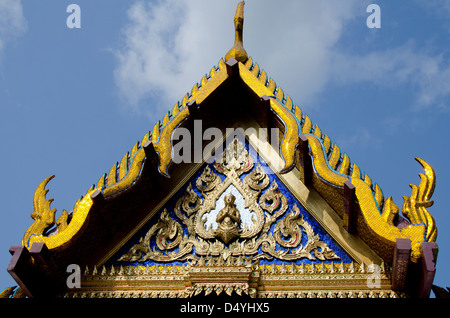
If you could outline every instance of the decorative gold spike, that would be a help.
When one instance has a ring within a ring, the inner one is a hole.
[[[259,76],[260,68],[258,64],[256,63],[255,62],[251,71],[252,74],[256,77],[258,77]]]
[[[289,273],[291,274],[295,274],[297,272],[297,268],[295,264],[293,263],[292,263],[289,268]]]
[[[264,85],[266,85],[267,81],[267,77],[268,77],[266,72],[264,71],[266,70],[262,70],[262,72],[260,74],[259,81]]]
[[[248,60],[248,56],[243,46],[243,35],[244,13],[244,1],[240,1],[238,5],[236,11],[234,19],[235,31],[235,41],[234,45],[228,52],[225,56],[226,62],[229,58],[234,57],[238,61],[244,63]]]
[[[317,124],[314,129],[314,135],[315,135],[319,138],[321,139],[322,137],[322,133],[320,128]]]
[[[361,177],[361,173],[359,168],[357,164],[354,163],[352,169],[352,176],[351,174],[352,179],[356,178],[360,179]]]
[[[272,264],[270,271],[271,274],[276,274],[278,272],[277,268],[275,264]]]
[[[344,261],[342,261],[339,267],[339,268],[338,272],[341,273],[345,273],[345,266],[343,262]]]
[[[375,199],[379,208],[381,209],[381,206],[383,202],[383,193],[381,189],[378,185],[379,184],[375,184]]]
[[[271,77],[267,86],[268,89],[273,93],[275,91],[276,87],[276,85],[273,79]]]
[[[224,60],[223,59],[222,57],[219,61],[218,66],[220,71],[221,70],[226,69],[226,65]]]
[[[213,66],[210,71],[210,77],[213,78],[217,72],[216,68],[217,67]],[[185,105],[182,105],[183,108]]]
[[[328,152],[331,146],[331,142],[329,137],[327,136],[329,135],[324,135],[323,139],[323,143],[325,151],[325,153],[329,154],[328,153]]]
[[[435,241],[437,236],[437,231],[436,224],[434,219],[427,209],[433,205],[434,201],[430,200],[433,194],[436,182],[436,177],[434,169],[426,162],[419,158],[414,158],[420,163],[424,169],[425,173],[420,173],[419,176],[421,180],[419,185],[410,185],[412,192],[410,197],[404,196],[404,201],[402,209],[402,213],[414,224],[425,224],[426,228],[426,241]]]
[[[284,93],[281,87],[278,87],[277,93],[276,96],[279,101],[283,102],[284,97]]]
[[[319,267],[319,269],[318,269],[320,273],[326,273],[327,271],[326,267],[325,267],[323,262],[322,262]]]
[[[107,183],[108,186],[113,185],[115,182],[116,184],[116,179],[117,167],[118,163],[116,162],[111,168],[108,174]]]
[[[158,121],[154,126],[152,132],[152,143],[154,143],[154,144],[158,142],[158,138],[160,133],[160,121]]]
[[[293,103],[292,98],[291,100],[290,96],[287,96],[286,99],[285,105],[287,109],[291,110],[292,112]]]
[[[392,199],[392,197],[388,197],[385,202],[384,205],[383,209],[382,216],[387,223],[392,224],[393,221],[396,215],[398,215],[399,209]]]
[[[98,271],[97,273],[97,268],[98,267],[94,266],[92,273],[93,276],[97,275]]]
[[[295,107],[295,111],[294,112],[295,116],[298,120],[300,123],[302,119],[302,112],[299,106],[295,105],[296,106],[292,106]]]
[[[349,269],[348,267],[348,272],[351,273],[355,273],[355,267],[353,261],[350,263]]]
[[[104,174],[100,177],[100,178],[97,183],[97,187],[98,189],[102,189],[104,185],[106,177],[106,173]]]
[[[311,132],[312,124],[310,118],[306,115],[305,115],[303,124],[302,125],[302,133],[306,134]]]
[[[344,154],[339,171],[339,173],[343,174],[344,175],[348,175],[349,168],[350,164],[350,160],[347,154],[344,153]]]
[[[177,102],[174,106],[172,110],[172,116],[174,117],[178,114],[179,110],[179,103]],[[206,77],[206,76],[207,75],[203,76]]]
[[[145,134],[141,142],[141,145],[145,145],[150,139],[150,132],[149,132]]]
[[[335,267],[334,262],[331,262],[331,264],[328,270],[329,273],[334,273],[336,272],[336,268]]]
[[[126,174],[128,169],[128,157],[129,153],[126,153],[122,158],[119,165],[119,180],[123,179],[123,176],[124,178]]]
[[[133,268],[133,266],[128,266],[127,269],[127,275],[128,275],[130,276],[135,274],[135,272]]]
[[[84,273],[84,275],[89,275],[89,269],[87,265],[86,265]]]
[[[204,75],[201,80],[200,85],[201,83],[201,87],[204,87],[208,81],[208,79],[206,75]]]
[[[22,240],[22,245],[29,247],[29,238],[32,236],[37,236],[41,235],[49,228],[54,225],[56,209],[51,209],[50,206],[54,199],[46,199],[46,195],[49,190],[45,189],[48,182],[54,178],[54,174],[53,176],[48,177],[41,182],[37,188],[34,194],[33,201],[33,206],[34,210],[31,214],[31,218],[35,220],[33,224],[26,231]]]
[[[306,271],[305,267],[304,262],[302,262],[298,270],[298,273],[302,274],[306,273]]]
[[[370,177],[366,174],[364,176],[364,180],[370,187],[372,184],[372,182]]]
[[[181,102],[182,107],[185,107],[186,106],[189,99],[189,95],[187,92],[186,94],[183,98]]]
[[[162,126],[163,127],[169,122],[170,118],[170,112],[167,112],[164,117],[163,119]],[[194,87],[197,87],[197,85],[194,85]]]
[[[62,232],[63,230],[67,228],[68,224],[67,219],[68,221],[68,214],[66,210],[63,210],[62,214],[61,215],[57,220],[56,222],[58,230],[58,233]]]
[[[360,264],[358,272],[362,273],[366,273],[366,270],[364,262],[360,262],[362,263]]]
[[[252,70],[251,69],[253,65],[253,62],[252,57],[249,57],[245,64],[245,65],[248,70]]]
[[[334,145],[333,148],[330,159],[329,158],[329,163],[332,169],[336,169],[337,164],[340,158],[340,150],[338,146],[336,145]]]
[[[191,92],[191,96],[193,96],[198,93],[199,89],[198,84],[195,84],[192,89]]]

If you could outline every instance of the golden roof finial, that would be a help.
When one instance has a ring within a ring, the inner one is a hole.
[[[234,57],[238,61],[244,63],[248,60],[248,56],[243,46],[243,34],[244,12],[244,6],[245,2],[241,1],[238,5],[236,11],[234,19],[235,31],[235,41],[234,45],[228,52],[225,56],[225,61],[232,57]]]

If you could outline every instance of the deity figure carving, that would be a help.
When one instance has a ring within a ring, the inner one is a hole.
[[[216,222],[220,224],[219,225],[215,232],[215,235],[220,237],[226,244],[232,239],[240,234],[241,230],[239,226],[240,226],[241,220],[240,214],[234,203],[236,198],[233,194],[229,193],[224,198],[225,203],[225,207],[220,210],[216,218]]]

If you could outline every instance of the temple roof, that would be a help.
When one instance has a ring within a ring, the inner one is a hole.
[[[398,207],[390,197],[385,197],[379,184],[363,173],[359,166],[324,132],[300,108],[252,57],[247,57],[242,44],[242,34],[243,14],[238,7],[235,20],[236,39],[234,48],[197,83],[177,104],[118,161],[77,201],[71,213],[64,212],[55,222],[55,210],[50,207],[52,199],[47,199],[45,187],[52,177],[46,178],[37,188],[34,198],[33,223],[24,235],[21,247],[13,247],[11,251],[15,256],[29,254],[38,259],[27,276],[11,264],[9,271],[29,296],[40,292],[34,283],[29,283],[29,276],[35,274],[44,280],[53,275],[53,280],[61,281],[61,268],[73,263],[89,266],[101,265],[105,263],[113,250],[152,217],[148,212],[160,208],[157,204],[170,196],[191,176],[200,169],[200,165],[193,163],[174,163],[172,156],[174,130],[183,127],[193,132],[194,120],[203,120],[203,128],[216,127],[224,131],[228,127],[239,127],[242,123],[265,128],[279,128],[281,132],[279,152],[281,161],[277,174],[284,177],[286,182],[304,187],[304,200],[314,204],[311,198],[318,195],[334,212],[332,222],[328,213],[318,211],[314,217],[323,224],[340,224],[333,229],[345,229],[339,236],[343,242],[358,239],[374,252],[373,257],[395,268],[399,251],[406,251],[406,261],[415,264],[421,262],[437,249],[435,244],[427,244],[436,241],[437,229],[433,217],[427,210],[432,204],[431,198],[435,184],[434,168],[420,158],[415,158],[425,168],[418,185],[412,185],[411,197],[405,196],[401,215]],[[355,260],[360,263],[364,255]]]

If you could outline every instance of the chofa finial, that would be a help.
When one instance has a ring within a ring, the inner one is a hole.
[[[225,56],[225,61],[232,57],[234,57],[238,61],[244,63],[248,60],[248,56],[243,46],[243,35],[244,13],[244,6],[245,2],[241,1],[238,5],[236,11],[234,19],[235,31],[235,41],[234,45],[228,52]]]

